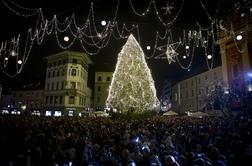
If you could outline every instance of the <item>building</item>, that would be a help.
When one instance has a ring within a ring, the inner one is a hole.
[[[113,72],[95,72],[95,77],[94,94],[94,105],[96,109],[102,109],[105,107],[107,96],[108,98],[109,87],[111,83]]]
[[[219,34],[219,44],[220,46],[223,71],[223,80],[227,85],[228,88],[236,91],[241,94],[246,95],[248,91],[252,91],[252,76],[251,72],[252,62],[252,16],[247,16],[237,10],[232,10],[234,11],[221,26]]]
[[[54,115],[55,116],[67,115],[71,116],[80,112],[91,106],[90,105],[91,99],[91,92],[90,87],[89,89],[87,85],[88,79],[88,71],[89,67],[92,63],[91,59],[85,54],[81,52],[69,51],[65,51],[46,57],[47,63],[47,67],[45,83],[44,102],[45,100],[44,108],[45,114],[48,116]]]
[[[217,83],[222,81],[222,67],[220,66],[210,70],[200,73],[184,80],[178,82],[174,85],[172,87],[172,110],[181,114],[186,113],[184,112],[188,111],[194,112],[202,109],[206,106],[206,100]]]
[[[32,113],[34,111],[42,111],[44,103],[44,89],[31,89],[23,88],[23,90],[13,90],[11,95],[11,99],[12,103],[11,102],[11,107],[16,108],[22,111],[28,111]]]

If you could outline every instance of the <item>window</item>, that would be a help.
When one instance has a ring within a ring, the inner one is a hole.
[[[55,71],[52,72],[52,77],[56,76],[55,75]]]
[[[98,78],[98,81],[102,81],[102,77],[100,75]]]
[[[61,60],[59,60],[58,63],[58,65],[61,65]]]
[[[98,87],[98,92],[102,91],[101,90],[101,87],[99,85]]]
[[[107,77],[107,81],[109,82],[110,81],[110,77]]]
[[[63,96],[60,96],[59,100],[59,104],[63,104]]]
[[[206,87],[206,94],[208,94],[209,89],[210,88]]]
[[[69,96],[69,104],[75,104],[75,96]]]
[[[47,95],[46,98],[45,103],[48,104],[49,97]]]
[[[72,86],[69,88],[73,89],[76,89],[76,82],[70,82],[70,86]]]
[[[208,75],[205,75],[205,80],[207,80],[208,79]]]
[[[194,82],[195,81],[191,80],[191,86],[194,86]]]
[[[65,69],[62,69],[61,71],[61,75],[64,76],[65,74]]]
[[[63,62],[63,64],[67,63],[67,59],[64,59]]]
[[[192,96],[194,96],[194,90],[192,90]]]
[[[59,82],[56,82],[56,90],[60,89],[59,88]]]
[[[81,96],[80,95],[79,101],[79,105],[82,105],[82,101],[83,101]]]
[[[53,92],[54,88],[54,83],[52,83],[51,89]]]
[[[236,77],[238,76],[239,69],[238,68],[238,64],[234,64],[233,67],[233,76]]]
[[[72,63],[76,63],[75,64],[77,63],[77,59],[72,59]]]
[[[54,67],[57,65],[55,61],[53,64]]]
[[[65,89],[64,88],[64,81],[62,81],[61,84],[61,90]]]
[[[72,69],[71,71],[71,75],[74,76],[76,76],[76,69]]]
[[[54,104],[58,104],[58,96],[54,96]]]
[[[100,103],[100,96],[97,96],[97,103]]]
[[[49,68],[52,67],[52,63],[49,63],[48,66]]]
[[[49,70],[47,77],[50,78],[51,74],[51,72]]]
[[[51,89],[50,88],[50,84],[48,82],[47,84],[47,90]]]
[[[50,104],[54,103],[53,102],[53,96],[50,96]]]
[[[60,71],[58,69],[57,74],[58,77],[60,75]]]

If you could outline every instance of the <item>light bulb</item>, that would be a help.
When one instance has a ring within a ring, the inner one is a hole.
[[[7,61],[8,59],[8,57],[6,57],[3,59]]]
[[[242,35],[237,35],[236,38],[238,41],[242,40],[243,36],[242,38]]]
[[[17,62],[20,66],[22,64],[22,60],[18,60],[18,62]]]
[[[69,41],[69,37],[67,36],[65,36],[64,39],[64,41],[68,42]]]
[[[189,49],[189,46],[188,45],[184,48]]]
[[[147,46],[146,49],[149,50],[152,48],[149,46]]]
[[[12,50],[10,54],[12,55],[10,56],[15,56],[16,54],[14,50],[13,51]]]
[[[207,55],[208,60],[209,59],[212,59],[212,55],[208,54],[210,55]]]
[[[183,55],[183,59],[186,59],[186,55]]]
[[[105,20],[102,20],[101,23],[102,26],[105,26],[107,24]]]

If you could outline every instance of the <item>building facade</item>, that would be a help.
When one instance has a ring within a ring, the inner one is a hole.
[[[90,58],[86,54],[79,52],[69,51],[65,51],[47,57],[47,67],[45,83],[44,96],[44,108],[45,114],[49,116],[53,115],[56,116],[67,115],[71,116],[77,114],[81,111],[85,110],[86,108],[90,107],[90,100],[91,96],[90,90],[87,85],[88,77],[88,69],[92,62]]]
[[[11,107],[17,108],[18,109],[22,111],[30,111],[37,110],[41,111],[43,109],[44,101],[44,89],[38,89],[34,90],[16,90],[12,91],[11,98]]]
[[[252,20],[251,16],[245,16],[238,11],[234,11],[228,19],[226,25],[223,25],[219,34],[219,40],[221,56],[223,70],[223,79],[226,84],[228,88],[236,90],[245,95],[246,95],[248,91],[252,91],[252,76],[251,72],[252,64]]]
[[[215,85],[219,82],[222,82],[222,67],[220,66],[215,68],[214,68],[205,72],[195,75],[189,78],[176,83],[176,84],[172,86],[172,110],[181,114],[185,113],[187,111],[194,112],[200,110],[204,108],[206,104],[206,100],[214,89]]]
[[[108,98],[109,86],[110,86],[113,74],[113,72],[95,72],[95,77],[94,94],[94,108],[97,109],[102,109],[105,107],[107,96]]]

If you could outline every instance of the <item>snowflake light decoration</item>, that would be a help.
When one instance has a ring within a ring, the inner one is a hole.
[[[169,4],[169,2],[168,0],[166,6],[161,8],[161,10],[165,10],[164,15],[168,15],[167,14],[171,15],[171,10],[174,9],[173,4]]]

